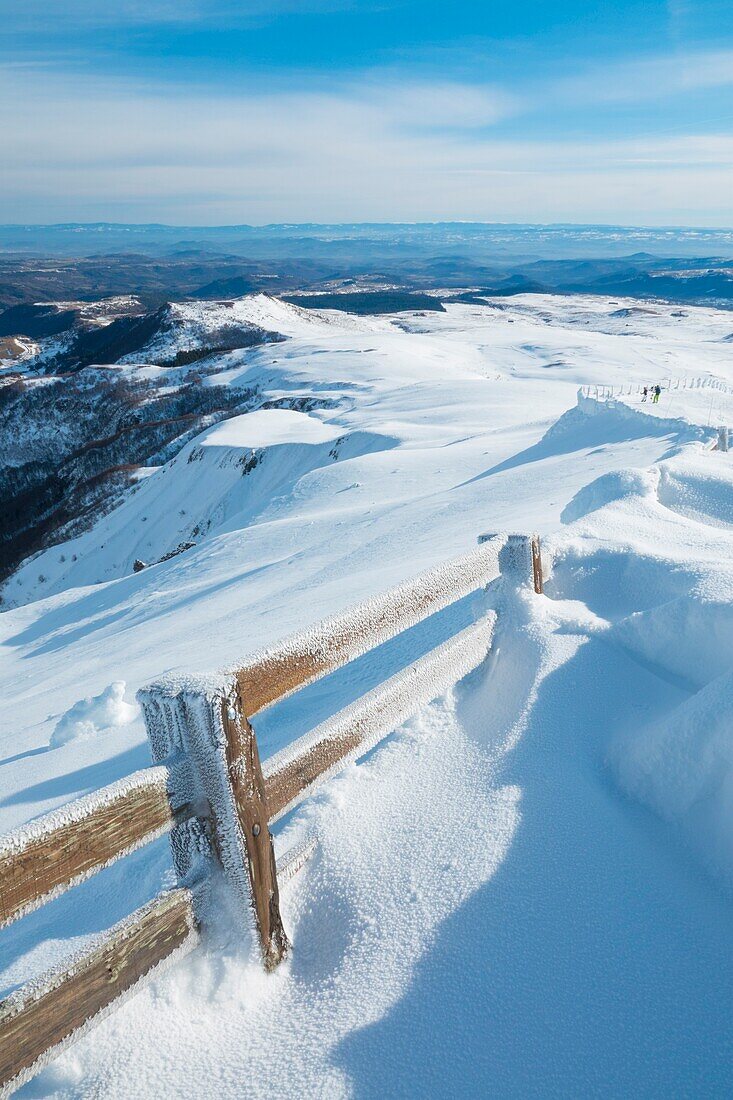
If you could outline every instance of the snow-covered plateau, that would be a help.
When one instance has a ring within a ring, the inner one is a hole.
[[[20,1090],[25,1097],[630,1097],[725,1097],[733,1085],[733,454],[712,449],[721,425],[733,427],[733,314],[720,310],[598,297],[526,296],[376,318],[301,309],[264,296],[176,307],[201,344],[229,318],[285,339],[215,354],[197,365],[197,386],[233,387],[246,396],[246,410],[206,424],[165,462],[139,467],[114,508],[22,563],[3,584],[0,620],[0,830],[6,832],[151,763],[136,690],[167,673],[208,674],[475,546],[480,535],[493,531],[540,532],[545,560],[545,594],[500,585],[474,595],[258,716],[254,723],[265,760],[493,606],[499,615],[488,660],[274,826],[278,855],[318,835],[317,851],[282,891],[282,912],[294,952],[272,976],[263,973],[253,946],[228,919],[224,894],[217,925],[194,953],[151,981]],[[0,933],[0,969],[4,993],[39,975],[175,881],[167,839],[161,837]],[[129,383],[179,378],[157,336],[156,358],[130,357],[113,369]],[[634,391],[658,383],[664,388],[657,404]]]

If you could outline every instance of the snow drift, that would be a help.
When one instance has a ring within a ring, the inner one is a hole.
[[[114,682],[98,695],[81,700],[68,709],[58,721],[50,738],[49,748],[57,748],[74,741],[93,739],[100,734],[130,723],[139,715],[139,706],[124,701],[126,684],[124,680]]]
[[[612,746],[609,755],[613,767],[624,788],[681,829],[707,865],[733,882],[733,674],[729,673],[714,680],[663,719],[640,730],[629,731]]]

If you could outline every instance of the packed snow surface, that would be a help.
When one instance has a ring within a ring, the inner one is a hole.
[[[544,597],[502,579],[260,715],[254,721],[266,760],[494,607],[496,640],[486,661],[276,825],[277,856],[319,837],[315,854],[283,888],[281,908],[294,953],[273,976],[264,976],[247,935],[229,919],[225,892],[207,943],[128,1002],[25,1087],[21,1095],[46,1097],[273,1096],[723,1097],[731,1087],[733,824],[733,456],[710,449],[720,424],[733,425],[729,389],[673,384],[707,377],[733,387],[730,313],[604,298],[528,296],[379,319],[309,312],[258,295],[235,304],[236,319],[284,334],[286,341],[220,356],[214,381],[252,387],[261,407],[209,429],[135,484],[121,505],[81,535],[26,562],[5,585],[0,623],[0,690],[3,696],[0,828],[9,830],[151,763],[141,717],[124,709],[138,688],[167,674],[209,674],[473,547],[487,531],[540,531],[548,572]],[[14,989],[174,882],[167,840],[162,837],[0,934],[3,988]],[[201,330],[220,325],[223,306],[182,306]],[[665,388],[658,406],[620,388],[658,382]],[[615,388],[609,400],[577,391],[582,385]]]

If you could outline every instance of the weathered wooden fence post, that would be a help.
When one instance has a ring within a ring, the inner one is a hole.
[[[515,575],[526,583],[531,583],[537,595],[543,593],[543,576],[540,539],[538,535],[509,534],[505,538],[503,547],[499,552],[499,566],[502,575]],[[479,544],[501,537],[492,532],[478,536]]]
[[[531,547],[534,589],[537,594],[543,594],[543,576],[540,538],[538,534],[534,534],[531,538]]]
[[[274,969],[285,956],[290,946],[284,930],[280,913],[277,874],[273,843],[268,824],[269,816],[264,782],[255,733],[245,714],[240,692],[237,686],[222,707],[222,720],[225,737],[227,766],[237,820],[247,852],[251,896],[265,967],[269,970]]]
[[[154,762],[166,762],[190,798],[209,805],[211,817],[208,835],[202,827],[174,831],[171,838],[174,862],[180,883],[188,885],[199,881],[208,870],[206,863],[215,855],[234,894],[242,924],[257,934],[265,967],[270,971],[283,959],[289,947],[280,916],[276,870],[263,779],[254,731],[248,721],[234,677],[226,683],[213,685],[207,681],[164,681],[150,686],[138,694],[144,713]],[[199,890],[201,909],[197,915],[204,926],[208,922],[206,893]]]

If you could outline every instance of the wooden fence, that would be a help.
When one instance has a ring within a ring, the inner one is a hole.
[[[703,376],[686,376],[682,378],[668,378],[659,384],[664,392],[671,392],[681,390],[689,390],[710,389],[728,394],[732,392],[730,386],[721,380],[711,375]],[[602,399],[627,396],[643,395],[644,383],[625,383],[623,384],[585,384],[581,386],[579,391],[583,397],[589,398]],[[657,379],[653,379],[647,386],[650,391]]]
[[[10,994],[0,1005],[0,1090],[4,1095],[29,1078],[148,975],[193,950],[209,921],[211,864],[218,862],[235,900],[234,917],[258,939],[265,968],[272,969],[287,955],[289,944],[279,910],[279,884],[296,872],[313,848],[311,842],[288,854],[276,867],[270,825],[340,769],[481,663],[491,647],[496,616],[490,612],[262,764],[251,719],[259,712],[504,575],[542,592],[540,549],[537,536],[483,536],[476,550],[300,633],[212,679],[167,679],[140,691],[154,764],[119,782],[65,806],[0,839],[0,927],[5,926],[154,839],[169,832],[177,884],[110,929],[69,962]]]

